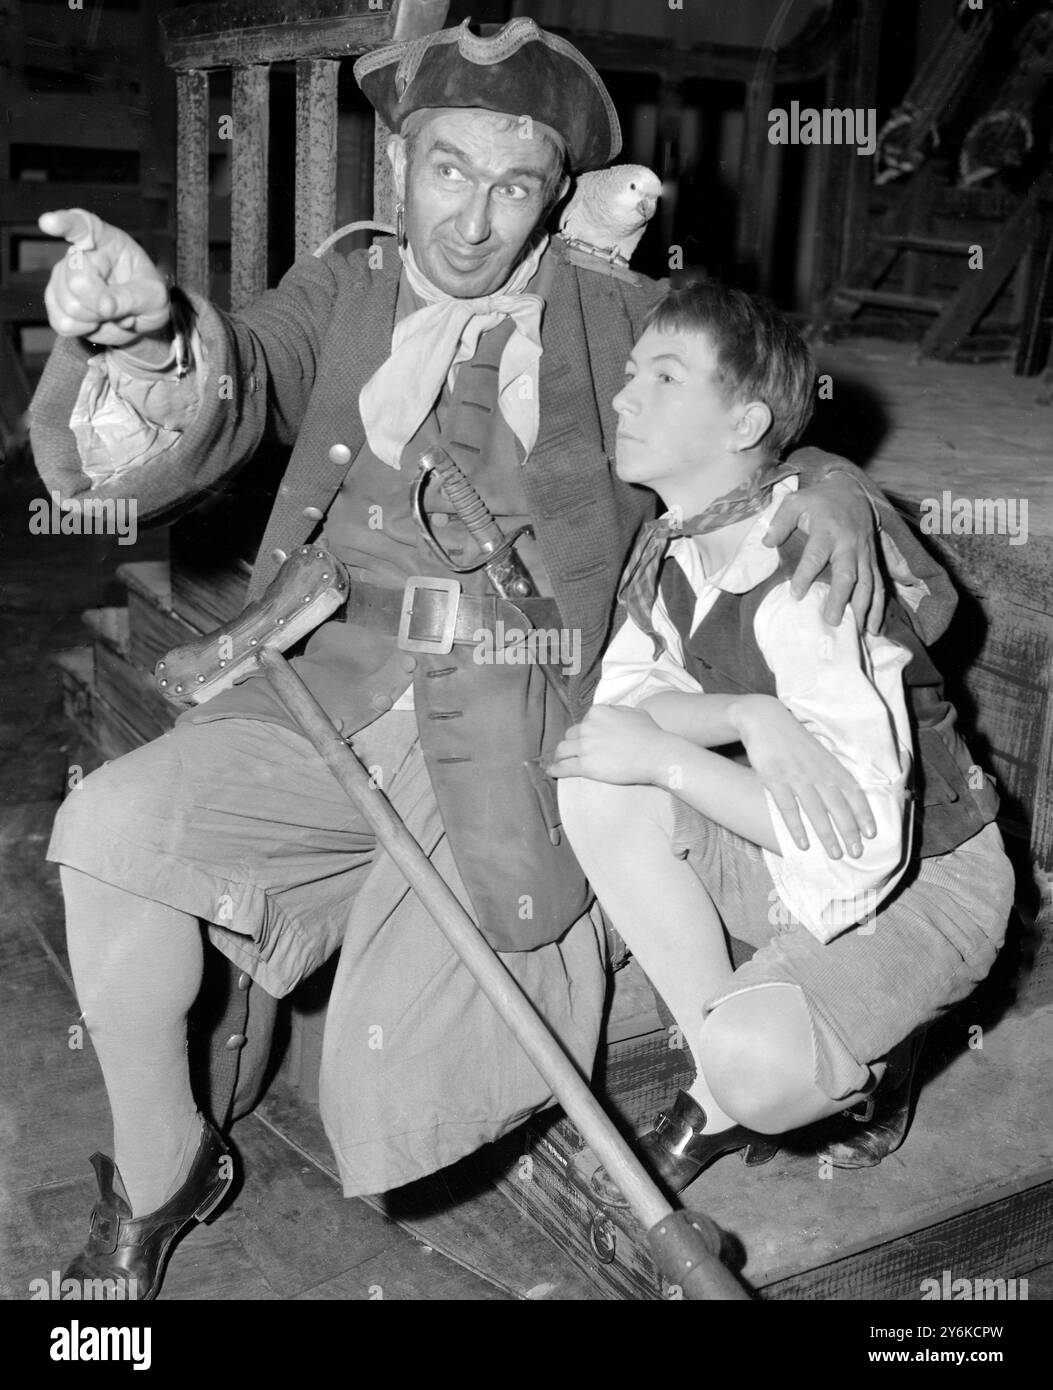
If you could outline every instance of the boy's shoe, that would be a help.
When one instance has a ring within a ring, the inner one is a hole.
[[[888,1055],[888,1068],[881,1081],[867,1100],[842,1112],[837,1131],[819,1151],[819,1158],[839,1168],[860,1168],[874,1166],[901,1146],[909,1128],[913,1107],[917,1065],[924,1041],[923,1030],[898,1045]]]
[[[654,1123],[654,1128],[637,1141],[635,1147],[645,1165],[670,1193],[677,1194],[685,1188],[708,1166],[726,1153],[743,1150],[743,1160],[749,1167],[769,1162],[780,1149],[777,1137],[760,1134],[739,1125],[714,1133],[703,1133],[707,1118],[704,1109],[687,1093],[681,1090],[669,1110],[660,1112]],[[613,1207],[625,1207],[627,1203],[603,1166],[594,1159],[590,1165],[586,1157],[592,1151],[585,1149],[574,1161],[579,1174],[585,1178],[590,1192],[596,1200]]]
[[[116,1297],[144,1301],[154,1300],[160,1289],[168,1257],[177,1238],[192,1221],[204,1221],[220,1203],[234,1180],[229,1148],[215,1128],[204,1119],[201,1141],[186,1181],[163,1206],[140,1218],[133,1218],[116,1165],[111,1157],[97,1152],[90,1157],[99,1184],[99,1197],[93,1208],[87,1243],[63,1273],[63,1278],[95,1283],[103,1279],[116,1285]]]
[[[714,1133],[704,1133],[707,1117],[703,1108],[687,1092],[680,1090],[672,1107],[656,1116],[653,1129],[640,1139],[638,1147],[646,1163],[670,1191],[679,1193],[716,1159],[730,1152],[743,1151],[743,1162],[748,1166],[758,1166],[771,1160],[780,1149],[778,1137],[758,1133],[738,1124]]]

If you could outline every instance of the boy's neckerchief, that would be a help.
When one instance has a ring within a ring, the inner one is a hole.
[[[652,611],[657,598],[660,569],[670,542],[679,537],[691,537],[722,529],[759,513],[769,504],[771,491],[778,482],[799,473],[798,468],[782,465],[765,472],[716,499],[700,514],[683,522],[669,516],[645,523],[626,567],[617,598],[625,604],[630,618],[654,642],[654,658],[658,658],[665,646],[652,624]]]

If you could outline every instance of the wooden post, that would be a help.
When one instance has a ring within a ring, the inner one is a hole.
[[[375,120],[374,142],[373,183],[373,208],[372,217],[374,221],[383,224],[394,225],[396,220],[395,207],[396,202],[393,172],[386,153],[388,140],[392,134],[378,116]]]
[[[748,269],[758,287],[767,286],[768,268],[764,263],[764,245],[765,203],[775,203],[768,195],[766,180],[771,146],[768,139],[769,119],[774,87],[773,80],[775,53],[767,50],[758,57],[757,67],[746,87],[739,181],[739,206],[736,231],[736,257],[741,267]]]
[[[208,218],[209,81],[207,72],[193,69],[177,73],[177,261],[176,278],[182,288],[196,290],[207,297],[209,291]]]
[[[876,109],[879,57],[885,0],[864,0],[854,23],[852,37],[847,49],[849,67],[847,89],[832,92],[833,104],[866,111]],[[847,268],[855,264],[863,253],[874,158],[853,152],[851,159],[846,155],[842,165],[845,178],[842,240],[837,261],[837,275],[842,280]]]
[[[336,224],[337,84],[340,64],[338,60],[300,60],[296,64],[296,156],[295,247],[297,256],[308,254],[328,236]]]
[[[259,64],[233,70],[233,125],[231,239],[231,308],[235,313],[251,305],[267,287],[268,202],[269,64]]]
[[[163,61],[160,48],[159,15],[167,0],[141,0],[140,13],[142,91],[150,93],[149,112],[143,115],[144,128],[140,143],[140,184],[145,213],[146,234],[143,238],[144,249],[165,272],[174,272],[174,218],[175,87],[172,74]]]
[[[681,171],[681,156],[680,141],[684,102],[683,83],[666,80],[661,83],[657,108],[657,135],[658,153],[654,167],[663,181],[678,181]],[[662,197],[658,209],[664,242],[669,245],[674,239],[675,200]]]

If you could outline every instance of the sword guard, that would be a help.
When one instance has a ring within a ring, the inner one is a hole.
[[[429,518],[423,507],[423,498],[431,473],[431,466],[423,464],[411,487],[410,497],[412,513],[422,539],[427,547],[444,567],[458,574],[470,573],[486,564],[487,556],[469,564],[457,564],[434,535]]]
[[[415,522],[426,545],[440,562],[455,574],[470,573],[503,560],[522,535],[533,536],[533,528],[528,525],[521,526],[509,536],[503,538],[501,544],[489,550],[481,551],[479,557],[467,564],[457,563],[436,538],[423,505],[424,494],[433,471],[432,464],[423,461],[428,457],[425,453],[422,457],[421,468],[411,487],[411,508]],[[529,597],[530,593],[510,596]]]

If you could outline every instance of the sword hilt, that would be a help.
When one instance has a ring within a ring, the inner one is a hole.
[[[411,494],[413,512],[424,540],[440,560],[455,573],[466,573],[484,567],[496,592],[502,597],[512,600],[537,596],[538,590],[528,570],[514,550],[520,536],[534,534],[529,526],[520,527],[510,536],[505,535],[485,502],[457,464],[443,449],[436,447],[422,453],[419,458],[420,472]],[[423,508],[423,492],[429,476],[434,473],[456,513],[481,550],[481,558],[469,564],[457,564],[435,538]]]
[[[529,571],[515,550],[516,541],[523,535],[534,535],[530,526],[519,527],[509,536],[505,536],[486,504],[459,467],[443,449],[437,447],[424,451],[419,458],[420,470],[411,490],[411,507],[424,541],[441,562],[456,573],[466,573],[484,567],[491,585],[497,594],[514,606],[515,600],[536,597],[539,591]],[[438,477],[444,492],[482,552],[482,559],[467,565],[458,565],[438,542],[433,534],[423,507],[423,493],[432,472]],[[565,686],[555,671],[543,663],[541,669],[545,679],[569,714],[573,714]]]
[[[419,461],[422,469],[431,470],[436,474],[446,495],[469,532],[485,551],[500,547],[505,538],[488,507],[470,481],[444,449],[434,448],[422,453]]]

